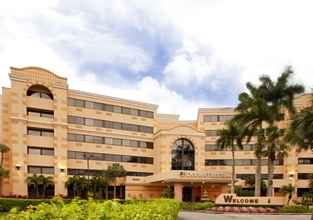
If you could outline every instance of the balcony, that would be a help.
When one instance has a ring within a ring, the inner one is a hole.
[[[41,136],[37,136],[29,135],[27,137],[27,145],[30,146],[38,146],[53,147],[53,143],[54,137]]]
[[[27,163],[28,165],[45,166],[54,166],[54,156],[38,155],[33,155],[29,154],[28,156],[27,154]]]
[[[38,109],[42,109],[53,110],[54,108],[53,104],[53,100],[40,98],[38,97],[27,96],[26,103],[27,107],[37,108]]]

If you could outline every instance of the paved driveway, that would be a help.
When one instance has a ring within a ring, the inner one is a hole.
[[[310,220],[310,215],[259,215],[233,214],[212,214],[200,213],[184,212],[180,212],[178,220]]]

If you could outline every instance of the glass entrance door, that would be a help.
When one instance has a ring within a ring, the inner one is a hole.
[[[184,186],[182,192],[183,190],[182,194],[183,192],[182,200],[185,202],[192,202],[192,187],[190,186]]]

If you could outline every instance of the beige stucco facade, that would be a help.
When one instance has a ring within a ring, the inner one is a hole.
[[[47,70],[36,67],[26,68],[12,68],[9,76],[11,80],[11,88],[2,88],[2,96],[0,96],[0,140],[10,148],[9,152],[5,154],[5,161],[4,165],[10,172],[10,176],[2,181],[2,194],[7,196],[12,195],[28,196],[28,187],[26,181],[27,176],[37,172],[44,175],[53,175],[55,184],[54,195],[67,195],[65,184],[66,179],[75,172],[79,172],[103,170],[109,165],[116,162],[120,163],[129,173],[124,184],[126,198],[152,198],[159,197],[165,186],[173,186],[176,199],[183,199],[185,186],[192,190],[192,199],[196,200],[205,197],[215,199],[220,193],[229,191],[231,165],[219,164],[231,159],[231,151],[211,149],[215,144],[217,137],[213,132],[222,128],[227,118],[235,115],[234,108],[207,108],[199,109],[197,119],[193,121],[180,121],[177,115],[158,114],[157,105],[122,99],[70,89],[71,82]],[[280,166],[275,166],[274,172],[280,178],[274,179],[274,188],[278,189],[282,186],[292,182],[297,188],[302,189],[308,188],[308,179],[298,179],[297,173],[313,173],[313,164],[299,164],[299,158],[313,158],[312,152],[297,152],[293,148]],[[193,168],[189,170],[172,169],[173,147],[178,140],[185,140],[193,146],[194,154]],[[251,175],[255,174],[255,165],[245,163],[255,159],[253,149],[239,150],[235,155],[238,161],[242,160],[243,164],[236,167],[236,174]],[[301,108],[309,104],[311,100],[309,93],[295,98],[296,108]],[[51,99],[39,94],[49,91],[53,95]],[[262,168],[262,173],[267,174],[267,168],[264,164]],[[90,155],[88,168],[86,158],[81,156]],[[44,154],[46,148],[54,154]],[[288,126],[287,118],[281,126]],[[45,173],[45,168],[49,169],[49,173]],[[39,88],[47,88],[43,92]],[[72,135],[77,138],[73,142]],[[35,88],[34,92],[29,90]]]

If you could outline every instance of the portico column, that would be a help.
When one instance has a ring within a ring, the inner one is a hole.
[[[178,183],[174,184],[174,198],[179,201],[182,201],[182,193],[183,185]]]

